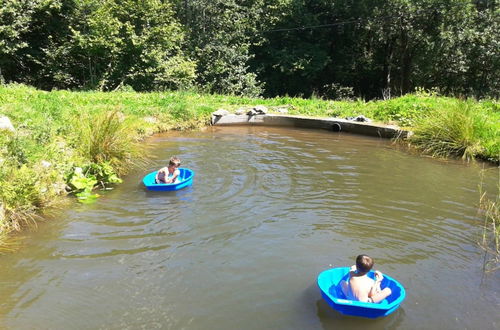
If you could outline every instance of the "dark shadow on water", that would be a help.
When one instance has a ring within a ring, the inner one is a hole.
[[[168,197],[177,196],[177,192],[179,191],[151,191],[144,188],[143,190],[145,193],[146,198],[164,197]]]
[[[142,183],[138,185],[138,188],[144,191],[146,199],[147,198],[166,198],[177,197],[181,200],[190,200],[190,195],[193,191],[193,186],[189,186],[179,190],[169,191],[151,191],[145,188],[143,184]]]

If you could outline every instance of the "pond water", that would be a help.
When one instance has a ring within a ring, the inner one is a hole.
[[[431,159],[400,150],[388,140],[315,130],[254,127],[220,127],[200,132],[172,133],[153,137],[144,144],[153,157],[146,168],[134,169],[115,190],[104,192],[97,202],[89,205],[77,204],[59,212],[27,235],[23,248],[17,253],[0,256],[0,328],[24,329],[358,329],[498,329],[500,325],[500,276],[498,272],[485,277],[482,273],[483,254],[476,244],[482,221],[477,217],[478,187],[484,165]],[[399,280],[406,287],[407,297],[400,309],[386,318],[373,320],[342,316],[331,309],[322,299],[316,284],[317,275],[326,268],[351,265],[360,252],[373,256],[376,268]],[[140,181],[145,174],[166,164],[174,153],[196,173],[193,186],[177,192],[146,192]],[[486,188],[495,192],[499,169],[491,168],[483,174]]]

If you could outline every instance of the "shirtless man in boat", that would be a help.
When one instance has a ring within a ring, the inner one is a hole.
[[[180,159],[174,156],[170,158],[169,165],[166,167],[161,168],[157,173],[155,179],[155,183],[159,184],[176,183],[177,179],[180,174],[180,170],[178,168],[181,164],[181,163]]]
[[[356,265],[352,266],[349,274],[349,278],[348,282],[342,280],[341,283],[342,289],[347,299],[364,302],[371,302],[376,303],[380,302],[390,295],[392,292],[390,288],[385,288],[381,290],[380,284],[383,280],[383,276],[381,272],[375,270],[375,281],[367,276],[368,272],[372,269],[374,262],[371,257],[364,255],[359,255],[356,259]]]

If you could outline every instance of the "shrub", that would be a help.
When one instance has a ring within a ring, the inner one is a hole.
[[[45,168],[41,165],[29,166],[25,164],[18,166],[14,163],[7,161],[2,164],[0,171],[0,183],[2,187],[0,191],[0,201],[3,205],[6,220],[3,226],[12,230],[20,230],[24,224],[28,224],[33,223],[34,215],[36,211],[52,204],[56,195],[60,193],[57,183],[58,181],[58,175],[55,171]]]

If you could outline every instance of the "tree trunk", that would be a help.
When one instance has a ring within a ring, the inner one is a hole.
[[[411,78],[410,80],[411,72],[411,66],[412,58],[408,51],[406,51],[403,57],[402,70],[402,81],[401,85],[402,93],[405,94],[409,92],[410,92],[411,86]]]
[[[406,31],[402,30],[401,33],[401,46],[400,63],[401,67],[400,86],[400,94],[404,94],[408,92],[410,88],[410,79],[411,61],[412,57],[410,53],[409,39]]]
[[[393,52],[394,48],[393,46],[394,44],[394,40],[389,40],[386,45],[386,54],[384,64],[383,72],[385,78],[384,87],[382,91],[384,100],[385,99],[390,99],[391,97],[391,78],[392,66],[392,62],[394,51]]]

